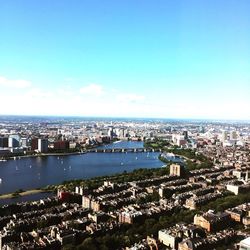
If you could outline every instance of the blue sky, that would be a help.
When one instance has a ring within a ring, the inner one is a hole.
[[[122,1],[112,0],[87,0],[59,1],[10,0],[0,2],[0,98],[5,105],[0,108],[0,114],[63,115],[138,117],[185,118],[250,119],[250,1],[246,0],[184,0],[180,1],[162,0],[155,1],[143,0],[126,0]]]

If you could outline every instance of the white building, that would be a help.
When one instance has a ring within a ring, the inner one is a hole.
[[[46,153],[48,150],[48,139],[40,139],[42,138],[38,139],[38,151],[42,153]]]
[[[168,230],[163,229],[159,231],[158,232],[158,240],[163,244],[168,247],[172,249],[177,249],[177,245],[179,241],[179,238],[172,235],[167,231]]]
[[[245,239],[241,241],[240,242],[240,246],[239,250],[250,250],[250,237],[249,237]]]

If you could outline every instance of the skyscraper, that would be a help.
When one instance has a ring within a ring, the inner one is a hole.
[[[38,151],[42,153],[44,153],[48,152],[48,139],[40,139],[42,138],[38,139]]]

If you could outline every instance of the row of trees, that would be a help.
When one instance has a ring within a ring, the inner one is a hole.
[[[140,168],[141,169],[137,169],[130,172],[124,171],[123,173],[111,175],[112,176],[102,176],[84,180],[84,179],[73,180],[65,181],[60,185],[49,185],[42,189],[48,191],[56,191],[58,187],[64,187],[68,189],[73,191],[76,186],[82,186],[87,188],[91,190],[97,188],[101,185],[102,185],[104,181],[108,180],[117,183],[121,183],[140,180],[150,178],[157,177],[169,174],[169,169],[167,168],[152,168],[148,169]]]

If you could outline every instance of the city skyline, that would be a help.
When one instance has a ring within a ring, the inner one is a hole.
[[[66,1],[44,2],[24,1],[0,2],[0,13],[1,17],[0,30],[2,36],[0,50],[0,95],[3,105],[0,114],[29,115],[88,116],[113,117],[172,118],[249,120],[250,95],[250,36],[249,32],[250,18],[248,14],[250,5],[249,1],[187,1],[157,1],[157,4],[149,1],[128,1],[124,2],[110,1],[106,3],[99,1],[77,1],[70,3]]]

